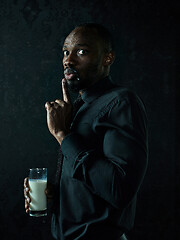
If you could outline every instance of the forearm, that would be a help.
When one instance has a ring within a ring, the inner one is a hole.
[[[128,203],[134,196],[137,192],[141,183],[146,167],[146,154],[142,151],[137,152],[135,149],[139,146],[134,145],[134,149],[130,144],[126,152],[127,156],[124,155],[119,146],[115,145],[119,150],[119,156],[111,148],[111,158],[108,153],[103,154],[95,149],[89,148],[89,144],[78,134],[71,134],[62,142],[62,151],[65,157],[64,161],[69,161],[71,166],[73,166],[72,177],[77,179],[83,182],[90,188],[93,193],[101,197],[115,207],[120,208]],[[109,138],[113,139],[111,136],[107,136]]]

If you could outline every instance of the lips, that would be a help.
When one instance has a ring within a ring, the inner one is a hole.
[[[68,80],[70,80],[76,76],[76,74],[71,74],[73,73],[69,74],[65,74],[65,78]]]
[[[76,77],[77,79],[78,76],[77,71],[74,69],[70,68],[66,68],[64,72],[64,75],[67,80],[70,80]]]

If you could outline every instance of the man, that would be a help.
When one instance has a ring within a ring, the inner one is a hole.
[[[135,214],[136,196],[145,173],[147,162],[147,135],[146,116],[144,107],[140,99],[133,93],[127,89],[118,87],[112,84],[109,74],[111,65],[114,60],[114,51],[111,36],[105,28],[97,24],[85,24],[77,27],[69,34],[65,40],[63,48],[63,59],[64,73],[65,77],[62,81],[63,100],[57,100],[53,102],[47,102],[45,106],[47,111],[47,122],[50,133],[55,137],[61,146],[61,150],[64,157],[62,167],[61,176],[58,187],[58,192],[55,196],[55,202],[52,218],[52,233],[55,239],[66,240],[73,240],[77,239],[86,240],[115,240],[126,239],[124,233],[132,228]],[[74,111],[70,99],[68,89],[79,91],[81,104]],[[25,193],[26,201],[25,208],[28,213],[30,198],[29,200],[28,189]],[[25,179],[25,188],[29,185]]]

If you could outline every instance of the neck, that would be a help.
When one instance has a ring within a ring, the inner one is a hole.
[[[101,80],[108,76],[108,74],[105,75],[100,78],[99,78],[95,81],[88,87],[84,89],[81,89],[79,92],[79,93],[82,97],[82,94],[92,86]]]

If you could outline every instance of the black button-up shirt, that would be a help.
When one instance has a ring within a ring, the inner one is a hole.
[[[140,99],[132,92],[124,88],[119,87],[112,84],[109,77],[106,77],[85,91],[82,96],[84,103],[77,112],[72,122],[71,129],[71,133],[65,137],[61,145],[61,149],[64,157],[62,172],[60,183],[60,190],[59,203],[52,218],[52,233],[56,239],[65,240],[73,240],[77,239],[86,240],[117,240],[123,233],[132,228],[134,221],[136,200],[136,196],[146,170],[148,153],[147,144],[147,121],[144,106]]]

